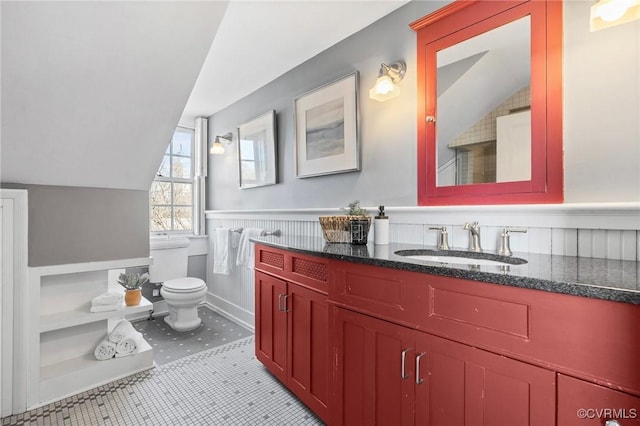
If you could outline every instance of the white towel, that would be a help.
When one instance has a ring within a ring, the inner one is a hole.
[[[123,310],[125,306],[123,302],[122,301],[118,303],[113,305],[99,305],[95,306],[91,305],[90,312],[94,313],[112,311]]]
[[[116,353],[116,344],[105,339],[97,345],[96,350],[95,348],[94,354],[97,360],[106,360],[110,359],[114,357]]]
[[[214,229],[214,242],[213,265],[213,273],[218,274],[229,275],[230,271],[229,253],[230,249],[230,229],[222,227]]]
[[[242,233],[239,244],[237,255],[236,264],[239,266],[246,266],[250,269],[254,269],[254,244],[250,240],[250,239],[259,237],[264,233],[264,229],[256,228],[245,228]]]
[[[129,321],[123,319],[118,322],[112,331],[108,336],[108,340],[116,344],[120,342],[130,335],[136,331],[132,325]]]
[[[121,341],[116,344],[116,357],[130,355],[134,354],[138,352],[141,346],[143,339],[143,335],[139,332],[135,331],[130,334]]]
[[[116,292],[106,292],[92,299],[91,306],[96,306],[115,305],[120,303],[123,299],[123,294]]]

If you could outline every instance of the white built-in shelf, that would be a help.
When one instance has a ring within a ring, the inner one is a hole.
[[[153,307],[153,303],[142,297],[141,302],[135,306],[125,306],[123,301],[123,309],[111,311],[93,313],[89,311],[90,303],[79,310],[73,310],[40,316],[40,332],[47,332],[80,325],[115,318],[119,318],[126,315],[152,311]]]
[[[144,339],[139,350],[136,354],[128,356],[101,361],[97,360],[93,353],[69,359],[50,365],[40,367],[40,399],[41,403],[57,400],[104,384],[154,367],[153,354],[151,347]]]

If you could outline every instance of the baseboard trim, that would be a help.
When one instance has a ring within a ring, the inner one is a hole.
[[[242,326],[250,331],[255,332],[254,321],[254,314],[211,293],[207,293],[206,305],[216,312]]]

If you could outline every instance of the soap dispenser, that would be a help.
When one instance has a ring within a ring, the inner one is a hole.
[[[384,206],[381,205],[377,214],[374,219],[374,243],[377,245],[385,245],[389,244],[389,218],[385,215]]]

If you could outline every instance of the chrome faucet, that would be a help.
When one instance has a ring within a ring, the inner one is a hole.
[[[447,228],[445,227],[429,227],[430,230],[437,230],[439,231],[438,236],[438,249],[441,250],[449,250]]]
[[[470,231],[469,246],[469,251],[474,252],[480,253],[483,251],[481,247],[480,240],[480,227],[477,221],[472,223],[466,222],[463,229]]]

